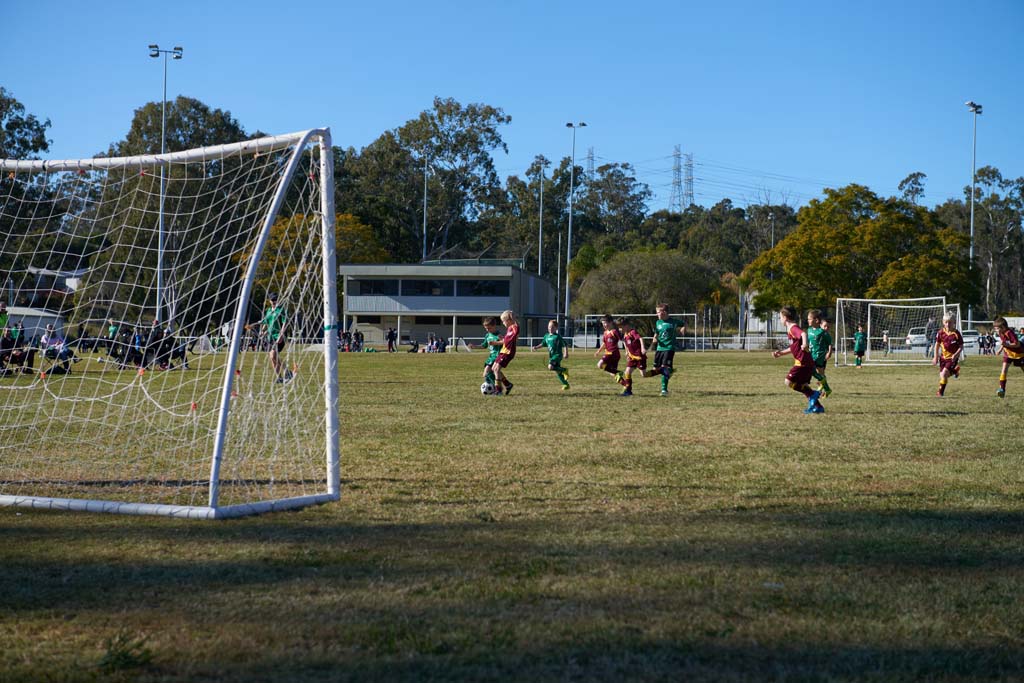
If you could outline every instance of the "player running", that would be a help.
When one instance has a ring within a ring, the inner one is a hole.
[[[964,341],[960,332],[956,327],[955,314],[947,311],[943,316],[943,327],[937,332],[934,356],[932,364],[939,366],[939,388],[936,396],[943,397],[948,379],[951,375],[957,379],[960,373],[959,360],[963,351]]]
[[[813,309],[807,313],[807,333],[809,349],[814,362],[814,371],[812,375],[819,383],[819,388],[823,393],[824,398],[831,394],[831,389],[825,375],[827,368],[828,361],[831,357],[833,352],[833,345],[832,338],[827,329],[827,321],[823,321],[821,310]]]
[[[785,378],[785,384],[795,391],[802,393],[808,400],[808,406],[804,413],[824,413],[825,411],[819,400],[821,392],[810,389],[810,381],[813,377],[814,361],[810,353],[807,334],[798,327],[796,310],[791,306],[783,306],[779,313],[782,324],[787,328],[787,336],[791,345],[785,350],[776,350],[771,353],[775,359],[785,355],[792,355],[794,359],[794,364]]]
[[[619,319],[619,328],[625,332],[622,337],[627,357],[627,365],[620,382],[624,387],[624,391],[619,395],[625,397],[632,396],[632,375],[635,370],[639,370],[640,377],[645,375],[647,364],[646,349],[642,338],[631,321],[626,319]]]
[[[596,351],[595,356],[600,358],[596,367],[612,375],[619,383],[623,375],[618,369],[618,364],[621,357],[618,344],[621,340],[621,334],[614,320],[611,315],[604,315],[601,320],[604,330],[602,336],[602,347]]]
[[[1007,371],[1011,365],[1020,368],[1024,371],[1024,345],[1018,335],[1008,324],[1005,318],[1001,316],[996,316],[993,321],[993,327],[999,336],[1002,344],[1003,358],[997,393],[997,397],[1004,398],[1007,379]]]
[[[668,397],[668,383],[674,372],[673,364],[675,351],[677,329],[679,334],[685,336],[686,332],[686,323],[670,317],[668,313],[668,305],[663,303],[656,306],[657,319],[655,323],[655,332],[651,340],[655,350],[655,356],[654,365],[652,369],[644,373],[645,377],[661,374],[661,397]]]
[[[564,355],[567,355],[567,344],[559,333],[559,326],[557,320],[551,319],[548,324],[548,332],[543,338],[542,342],[531,349],[536,350],[546,346],[548,350],[548,369],[555,372],[564,392],[570,387],[568,380],[568,370],[561,365]]]
[[[491,369],[498,383],[495,394],[509,395],[514,386],[503,373],[503,369],[507,367],[514,358],[516,354],[519,331],[519,326],[513,310],[506,310],[501,315],[501,322],[506,328],[499,354],[491,365]]]
[[[483,324],[485,331],[485,335],[481,347],[487,350],[489,354],[484,364],[483,377],[484,382],[494,387],[496,386],[496,379],[491,367],[498,357],[502,343],[502,337],[497,334],[498,319],[492,316],[484,319]]]

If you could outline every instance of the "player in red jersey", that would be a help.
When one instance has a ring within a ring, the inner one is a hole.
[[[601,318],[604,331],[602,335],[602,347],[596,351],[595,356],[600,358],[597,367],[613,375],[616,381],[621,381],[623,374],[617,369],[620,358],[619,343],[621,339],[621,334],[614,320],[611,315],[606,315]]]
[[[818,400],[822,392],[811,389],[810,384],[815,369],[815,365],[809,349],[807,334],[798,327],[796,310],[791,306],[783,306],[779,313],[781,322],[787,329],[787,334],[790,344],[786,350],[775,350],[772,354],[775,359],[790,354],[794,357],[794,364],[787,375],[785,381],[786,385],[792,389],[801,393],[808,398],[808,406],[804,413],[825,413],[824,408]]]
[[[519,327],[514,312],[506,309],[501,315],[501,323],[507,327],[502,340],[502,345],[499,354],[491,367],[496,379],[499,384],[495,393],[501,395],[503,386],[503,393],[507,396],[515,386],[505,377],[503,370],[515,358],[519,331]]]
[[[955,315],[948,311],[943,316],[943,327],[937,332],[934,356],[932,364],[939,366],[939,388],[937,393],[940,397],[944,395],[948,379],[951,375],[958,378],[960,373],[959,362],[963,349],[964,341],[960,332],[956,327]]]
[[[1001,339],[1003,354],[1003,360],[997,393],[998,398],[1004,398],[1006,385],[1008,368],[1012,365],[1024,370],[1024,343],[1018,335],[1008,324],[1005,318],[1001,316],[996,316],[993,321],[993,327]]]
[[[619,327],[623,332],[622,340],[626,351],[627,365],[620,382],[625,388],[620,395],[624,397],[632,396],[632,374],[638,369],[640,376],[644,376],[647,365],[646,349],[642,338],[630,320],[620,318],[618,321]]]

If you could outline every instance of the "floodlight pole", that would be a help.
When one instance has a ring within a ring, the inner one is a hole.
[[[163,322],[164,291],[163,272],[163,259],[165,247],[164,240],[165,229],[164,218],[164,208],[166,188],[166,177],[165,166],[163,161],[160,166],[160,193],[159,198],[157,272],[156,297],[156,319]],[[166,153],[166,114],[167,92],[167,72],[168,56],[172,55],[175,60],[182,59],[183,49],[179,45],[170,50],[161,50],[157,44],[151,44],[149,57],[156,58],[163,54],[163,85],[161,131],[161,155]],[[168,317],[166,321],[169,325],[174,323]]]
[[[539,194],[539,223],[538,246],[538,276],[542,276],[542,261],[543,239],[543,213],[544,175],[544,166],[542,162],[540,165],[540,177],[539,181],[540,185]]]
[[[969,270],[973,270],[974,248],[974,215],[976,172],[976,150],[977,128],[977,116],[982,113],[983,106],[972,101],[965,102],[965,104],[973,114],[973,128],[971,190],[970,223]],[[968,328],[973,327],[973,308],[970,302],[968,304]]]
[[[573,336],[572,323],[570,316],[570,266],[572,246],[573,208],[575,153],[576,128],[587,127],[585,122],[572,123],[568,122],[565,126],[572,129],[572,152],[570,170],[570,181],[568,227],[567,245],[566,249],[565,298],[564,316],[566,320],[567,334]]]
[[[426,262],[427,250],[427,198],[428,176],[428,166],[429,164],[427,155],[424,153],[424,178],[423,201],[423,233],[422,256],[422,262]]]

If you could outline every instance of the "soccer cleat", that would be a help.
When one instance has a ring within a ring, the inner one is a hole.
[[[826,387],[823,391],[823,397],[827,398],[831,395],[832,391],[830,388]]]
[[[814,406],[810,411],[815,414],[820,414],[825,413],[825,408],[820,402],[816,402]]]
[[[615,372],[613,376],[613,377],[616,382],[621,383],[622,380],[624,376],[622,372]]]
[[[945,396],[944,395],[942,391],[937,391],[936,396],[941,398]]]
[[[666,397],[670,394],[669,393],[667,389],[663,389],[662,391],[661,389],[660,396],[662,397]]]
[[[567,384],[562,386],[562,391],[567,391],[570,389],[570,385]]]
[[[996,396],[1000,398],[1004,398],[1005,396],[1005,389],[1003,388],[999,388],[996,393]]]
[[[633,396],[633,392],[631,390],[627,390],[622,392],[618,395],[621,397],[629,397]]]
[[[821,391],[813,391],[808,398],[808,408],[811,409],[814,407],[821,395]]]
[[[507,397],[511,392],[512,391],[514,384],[510,383],[505,387],[504,393]]]

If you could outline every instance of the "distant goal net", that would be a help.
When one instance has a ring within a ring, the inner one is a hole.
[[[56,161],[0,161],[0,281],[9,310],[0,330],[0,505],[200,518],[223,518],[322,503],[339,498],[339,445],[333,165],[329,130],[321,129],[160,155]]]
[[[866,337],[863,359],[865,365],[931,364],[935,333],[941,328],[944,313],[951,311],[959,322],[959,304],[947,304],[945,296],[913,299],[859,299],[837,298],[834,341],[838,350],[834,355],[836,365],[853,365],[855,361],[855,336],[860,325]]]

